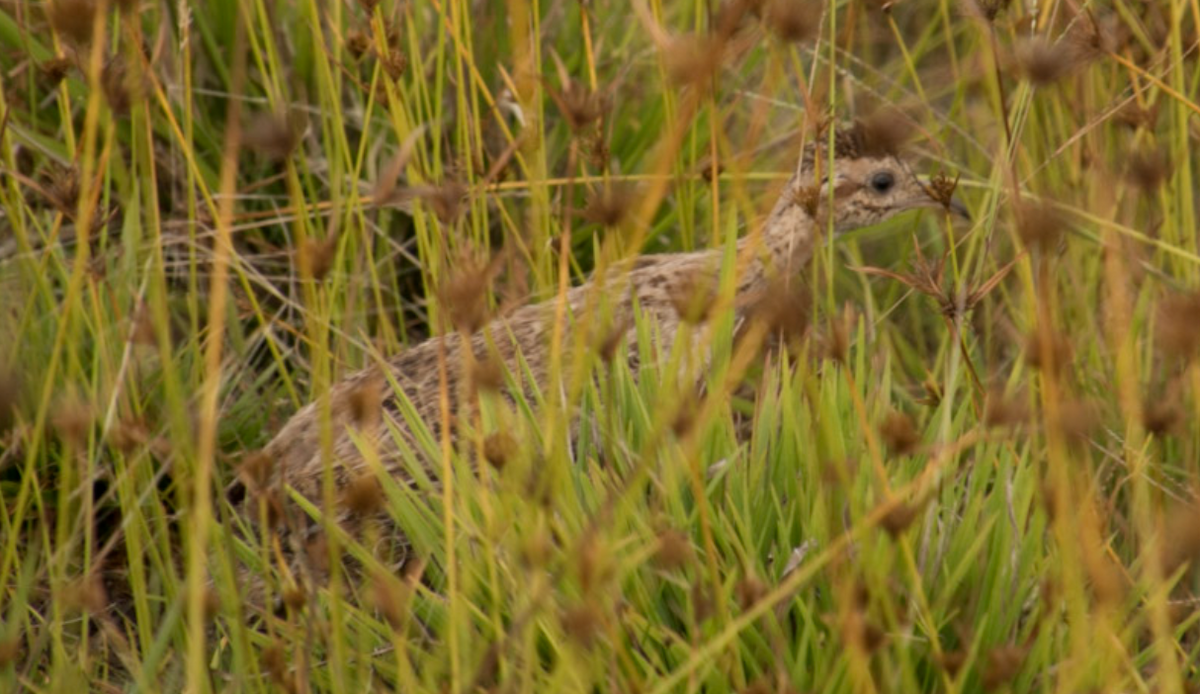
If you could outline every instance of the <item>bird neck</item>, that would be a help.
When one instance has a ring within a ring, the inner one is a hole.
[[[750,234],[739,241],[739,250],[746,251],[758,257],[763,264],[762,270],[787,275],[797,274],[810,258],[817,234],[816,223],[795,197],[799,186],[797,178],[794,174],[785,186],[759,234]]]

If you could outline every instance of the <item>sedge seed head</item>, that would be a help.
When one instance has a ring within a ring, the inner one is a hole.
[[[894,454],[902,456],[915,452],[920,443],[920,435],[911,417],[902,412],[894,411],[888,415],[880,426],[880,432],[885,442]]]

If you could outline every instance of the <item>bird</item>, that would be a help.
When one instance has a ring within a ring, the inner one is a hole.
[[[551,355],[550,340],[562,299],[530,304],[488,322],[430,338],[352,374],[331,387],[327,395],[332,431],[332,455],[327,463],[321,445],[321,409],[315,400],[295,413],[253,460],[248,478],[258,490],[289,486],[318,506],[328,463],[338,490],[346,490],[358,478],[371,475],[374,459],[392,477],[406,481],[410,475],[407,459],[429,457],[431,439],[419,437],[407,423],[415,415],[437,442],[442,434],[444,393],[452,414],[464,402],[482,364],[500,368],[518,388],[546,386]],[[874,142],[870,130],[857,123],[802,146],[797,165],[757,233],[750,233],[736,243],[739,259],[732,310],[739,321],[751,315],[757,298],[771,292],[775,280],[801,274],[826,229],[836,234],[878,223],[905,211],[932,207],[969,220],[968,211],[958,199],[919,178],[891,144]],[[638,369],[635,312],[653,321],[662,344],[669,346],[688,318],[679,299],[712,282],[721,268],[722,249],[647,255],[565,291],[566,329],[596,329],[599,323],[612,327],[635,375]],[[607,303],[605,321],[594,320],[586,313],[597,310],[597,296]],[[435,461],[423,460],[436,474]]]

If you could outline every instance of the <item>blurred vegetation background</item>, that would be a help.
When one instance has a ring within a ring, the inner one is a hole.
[[[52,0],[0,2],[0,690],[102,691],[1185,692],[1200,688],[1200,505],[1200,250],[1194,152],[1200,139],[1198,0],[331,0]],[[613,257],[724,247],[762,222],[804,143],[888,107],[912,123],[914,167],[955,181],[975,220],[966,226],[923,212],[822,243],[805,275],[812,301],[795,312],[807,329],[803,342],[731,364],[731,327],[712,317],[717,358],[700,394],[653,358],[639,377],[598,362],[565,415],[557,398],[519,398],[514,421],[483,406],[480,428],[512,427],[475,476],[469,450],[453,452],[449,493],[383,483],[385,495],[332,498],[306,512],[384,507],[412,541],[411,558],[398,573],[373,554],[380,530],[364,522],[308,546],[312,575],[292,575],[269,526],[248,532],[232,492],[248,458],[300,407],[358,368],[443,330],[444,288],[459,269],[494,260],[487,305],[492,314],[551,297]],[[264,582],[278,610],[248,597],[246,572]]]

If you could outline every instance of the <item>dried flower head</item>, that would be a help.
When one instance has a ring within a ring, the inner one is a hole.
[[[837,147],[848,151],[850,155],[867,156],[896,156],[903,152],[905,146],[914,135],[915,129],[912,117],[897,107],[883,107],[857,120],[851,129],[837,133]]]
[[[1027,338],[1025,346],[1025,361],[1032,368],[1054,373],[1069,363],[1072,359],[1073,351],[1069,342],[1063,334],[1048,328],[1034,330]]]
[[[752,574],[748,574],[738,581],[734,588],[739,606],[744,610],[748,609],[758,602],[767,593],[767,586],[762,581]]]
[[[753,299],[748,311],[749,320],[760,322],[772,336],[776,336],[786,344],[793,345],[806,335],[809,327],[811,296],[806,286],[796,278],[772,280],[763,292]]]
[[[1194,499],[1186,503],[1179,504],[1170,510],[1163,524],[1161,533],[1162,541],[1160,545],[1160,560],[1163,571],[1167,573],[1173,573],[1186,563],[1200,559],[1200,503]]]
[[[116,449],[127,455],[144,446],[149,439],[149,430],[144,421],[136,418],[123,418],[114,425],[109,433],[109,442]]]
[[[892,538],[896,538],[906,530],[920,514],[920,506],[901,502],[893,505],[880,520],[879,524]]]
[[[1159,303],[1156,319],[1156,334],[1158,347],[1168,356],[1190,360],[1195,357],[1200,349],[1200,292],[1185,293],[1165,296]]]
[[[717,36],[700,34],[690,34],[672,39],[663,54],[668,74],[675,84],[701,86],[715,75],[724,58],[725,41]]]
[[[490,434],[483,440],[483,454],[486,461],[496,470],[502,470],[516,455],[519,449],[518,443],[512,435],[503,431],[498,431]]]
[[[1162,186],[1171,172],[1171,167],[1166,152],[1160,149],[1142,149],[1132,153],[1129,157],[1126,174],[1128,181],[1144,193],[1152,193]]]
[[[394,82],[399,80],[408,68],[408,60],[407,55],[397,50],[389,50],[378,56],[382,68],[387,76]]]
[[[693,551],[688,536],[679,530],[669,528],[661,531],[657,538],[654,556],[655,563],[661,568],[669,571],[681,568],[688,564],[693,558]]]
[[[437,218],[444,224],[453,224],[461,215],[469,192],[466,186],[456,181],[445,181],[441,186],[430,188],[419,191],[422,198]]]
[[[983,673],[983,686],[988,691],[998,688],[1012,680],[1020,673],[1027,651],[1025,647],[1013,645],[996,647],[987,653],[986,662]]]
[[[1015,57],[1018,68],[1024,78],[1036,86],[1047,86],[1067,76],[1075,65],[1076,60],[1069,46],[1062,42],[1053,42],[1041,37],[1032,37],[1024,40],[1017,46]]]
[[[487,294],[494,270],[487,265],[471,258],[466,258],[454,265],[439,291],[439,298],[451,325],[462,333],[472,334],[484,325],[489,317],[488,299]]]
[[[808,0],[767,0],[762,15],[763,24],[783,41],[789,43],[805,42],[813,40],[819,33],[822,9],[821,3]]]
[[[574,641],[585,648],[590,647],[600,632],[603,626],[603,617],[594,605],[586,603],[572,606],[564,610],[560,616],[560,622],[565,633]]]
[[[103,67],[100,78],[102,90],[111,111],[118,116],[123,116],[128,114],[133,98],[131,79],[124,60],[119,56],[114,56]]]
[[[75,397],[68,396],[59,401],[51,419],[54,428],[63,440],[76,446],[84,444],[95,419],[94,411],[87,403]]]
[[[1026,247],[1048,249],[1055,247],[1067,228],[1066,222],[1059,211],[1049,203],[1041,202],[1022,202],[1014,208],[1018,235]]]
[[[39,71],[48,87],[55,87],[68,75],[73,65],[70,59],[63,55],[58,55],[45,60],[38,65]]]
[[[67,585],[62,592],[63,604],[70,609],[85,612],[94,616],[99,616],[104,614],[109,605],[108,596],[100,576],[94,572],[84,577],[76,580]]]
[[[297,613],[303,609],[308,599],[307,592],[301,582],[297,581],[289,581],[283,588],[280,596],[283,604],[290,612]]]
[[[607,109],[607,100],[603,93],[592,91],[582,84],[572,80],[566,80],[560,91],[547,86],[547,91],[573,132],[578,133],[587,129],[601,119]]]
[[[239,478],[253,494],[260,494],[265,491],[270,483],[275,463],[274,459],[264,451],[260,450],[245,455],[238,467],[237,474]]]
[[[381,509],[384,502],[383,490],[376,475],[368,471],[359,475],[348,482],[342,492],[342,505],[351,516],[357,518],[367,518],[373,516]]]
[[[671,304],[681,321],[691,324],[698,324],[708,321],[712,316],[712,311],[717,299],[717,292],[716,281],[711,275],[704,273],[693,273],[669,288]]]
[[[908,455],[916,451],[921,438],[911,418],[906,414],[898,411],[894,411],[888,415],[880,426],[880,432],[886,444],[897,455]]]
[[[305,239],[304,249],[311,275],[314,281],[320,282],[327,277],[333,266],[337,251],[338,243],[338,237],[337,233],[331,233],[326,239],[320,240],[313,238]]]
[[[505,367],[502,361],[497,358],[489,356],[475,360],[471,365],[470,374],[470,387],[475,394],[482,392],[496,393],[503,388],[505,381]]]
[[[1143,404],[1142,420],[1144,428],[1150,433],[1156,436],[1161,437],[1174,431],[1182,420],[1182,413],[1178,403],[1169,399],[1149,399]]]
[[[47,17],[55,32],[71,43],[81,46],[89,43],[93,35],[94,23],[100,19],[99,4],[96,0],[51,0],[46,7]]]
[[[375,375],[362,380],[349,390],[346,396],[347,409],[351,422],[361,430],[372,430],[377,427],[381,419],[384,384],[382,377]]]
[[[282,112],[264,112],[254,115],[245,128],[243,139],[246,145],[251,149],[274,161],[285,161],[298,146],[307,128],[307,122],[303,113],[296,108]]]
[[[960,179],[960,175],[956,175],[953,179],[943,173],[939,173],[931,178],[929,182],[928,189],[929,194],[948,211],[952,210],[952,206],[955,202],[954,197]]]
[[[610,228],[619,226],[633,206],[633,196],[630,190],[622,186],[609,185],[598,190],[590,195],[584,208],[581,213],[582,218],[593,223]]]
[[[407,621],[409,593],[394,577],[382,572],[376,572],[373,578],[372,585],[372,593],[376,607],[380,614],[394,631],[400,632],[404,627]]]
[[[75,213],[80,192],[79,172],[75,166],[65,167],[52,164],[44,171],[42,186],[47,203],[66,216],[73,217]]]
[[[346,34],[344,43],[347,51],[353,60],[359,60],[370,49],[371,41],[367,34],[358,29],[350,29]]]
[[[993,389],[988,395],[985,403],[984,418],[984,424],[989,427],[996,427],[1000,428],[1018,425],[1028,420],[1028,412],[1023,403],[1015,398],[1008,397],[1000,389]]]

